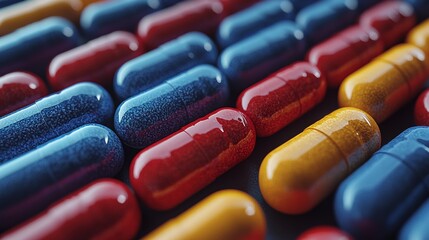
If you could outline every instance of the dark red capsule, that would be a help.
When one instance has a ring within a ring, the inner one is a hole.
[[[254,149],[256,138],[256,134],[252,122],[240,111],[230,108],[222,108],[184,127],[179,131],[139,152],[133,160],[130,169],[130,181],[138,196],[151,208],[159,210],[171,209],[213,181],[219,176],[249,156]]]
[[[258,83],[244,90],[240,95],[237,101],[237,108],[249,116],[255,127],[258,136],[262,137],[269,136],[277,132],[321,102],[325,95],[326,91],[326,80],[319,70],[314,66],[306,62],[300,62],[284,68],[275,73]]]
[[[37,100],[47,95],[48,91],[44,83],[40,78],[35,75],[29,73],[19,72],[14,72],[0,77],[0,117],[33,103]]]
[[[297,239],[298,240],[352,240],[352,237],[350,236],[346,233],[335,227],[327,226],[318,226],[320,227],[315,227],[308,230],[301,234]]]
[[[415,104],[414,111],[414,118],[416,125],[418,125],[429,126],[429,89],[426,89],[425,91],[420,94]]]
[[[260,1],[258,0],[220,0],[221,1],[224,7],[226,15],[230,15],[234,13],[242,10]],[[212,0],[205,0],[208,1],[214,1]]]

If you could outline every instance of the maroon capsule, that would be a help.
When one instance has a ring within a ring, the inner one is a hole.
[[[416,125],[429,126],[429,89],[427,89],[419,95],[415,104],[414,111],[414,118]]]
[[[298,240],[352,240],[352,237],[350,236],[346,233],[335,227],[329,226],[319,226],[310,229],[301,234],[297,239]]]
[[[237,101],[237,108],[249,116],[255,127],[257,135],[261,137],[269,136],[277,132],[302,115],[307,112],[323,100],[326,92],[326,80],[319,70],[314,66],[306,62],[300,62],[284,68],[275,73],[258,83],[244,90],[240,95]]]
[[[80,82],[95,82],[107,88],[112,86],[114,75],[120,66],[126,62],[144,53],[136,37],[133,34],[125,32],[114,32],[91,41],[83,45],[63,53],[55,57],[49,65],[48,74],[50,85],[56,90],[61,90],[74,84]]]
[[[230,15],[234,13],[249,7],[254,4],[260,1],[261,0],[220,0],[222,3],[224,7],[226,15]],[[208,1],[214,1],[212,0],[205,0]]]
[[[158,210],[166,210],[174,207],[213,181],[219,176],[249,156],[254,149],[256,138],[256,134],[252,123],[245,114],[235,109],[229,108],[222,108],[189,124],[179,131],[141,151],[133,159],[130,169],[130,181],[138,196],[151,208]]]
[[[40,78],[33,74],[21,72],[14,72],[0,77],[0,117],[33,103],[37,100],[47,95],[48,91],[44,83]]]

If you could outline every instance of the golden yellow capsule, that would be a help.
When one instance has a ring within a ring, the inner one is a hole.
[[[429,52],[429,20],[427,20],[412,29],[409,33],[407,37],[407,42],[416,46],[420,48],[425,51],[428,56]]]
[[[266,224],[263,212],[259,205],[252,197],[247,194],[237,190],[222,190],[209,196],[188,210],[177,217],[170,220],[142,239],[151,240],[157,239],[162,240],[168,239],[175,240],[190,240],[194,239],[215,240],[221,239],[224,240],[256,240],[265,238]]]
[[[315,123],[296,136],[269,153],[262,162],[259,173],[259,182],[261,193],[268,204],[278,211],[289,214],[301,214],[310,210],[334,190],[341,181],[370,157],[381,146],[381,137],[379,128],[373,118],[363,111],[355,108],[340,108]]]

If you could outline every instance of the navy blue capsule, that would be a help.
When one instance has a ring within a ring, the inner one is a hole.
[[[428,18],[429,18],[429,1],[427,0],[403,0],[406,2],[410,4],[414,9],[417,14],[419,21],[422,21]]]
[[[82,42],[74,26],[68,21],[62,18],[55,17],[51,17],[32,24],[28,25],[0,38],[0,76],[15,71],[30,71],[38,74],[44,76],[48,65],[55,56],[61,53],[78,46]]]
[[[413,127],[406,130],[376,152],[371,159],[346,179],[339,187],[335,200],[335,214],[340,227],[350,233],[358,239],[383,239],[391,236],[418,207],[429,195],[429,127]]]
[[[38,213],[57,200],[89,183],[94,180],[105,177],[114,177],[122,167],[124,159],[124,152],[120,141],[113,131],[103,126],[95,124],[83,126],[61,136],[5,164],[0,166],[0,212],[0,231],[10,227]]]
[[[114,108],[112,100],[109,94],[103,88],[96,84],[92,83],[79,83],[60,92],[44,98],[27,107],[6,116],[0,119],[0,164],[31,150],[38,146],[75,128],[88,123],[97,123],[106,124],[110,122],[113,115]]]
[[[116,111],[114,122],[115,130],[124,143],[135,148],[143,148],[175,132],[185,125],[211,112],[216,109],[225,105],[229,97],[229,92],[228,85],[225,78],[220,71],[209,65],[201,65],[179,75],[159,85],[123,102]]]
[[[300,59],[304,56],[306,49],[305,41],[303,32],[292,22],[288,21],[281,21],[252,36],[234,44],[224,50],[221,54],[219,58],[218,66],[225,74],[229,80],[231,88],[238,92],[251,85],[256,82],[261,80],[273,72]]]
[[[425,202],[412,216],[412,217],[408,219],[406,223],[402,228],[399,235],[399,240],[424,240],[428,238],[429,234],[428,220],[429,212],[429,199],[425,201]]]
[[[24,0],[0,0],[0,8],[6,7],[12,5],[16,3],[22,2]]]
[[[160,46],[160,47],[138,57],[126,63],[120,68],[116,74],[114,82],[114,90],[120,100],[124,100],[158,84],[182,72],[200,64],[215,64],[217,57],[217,50],[211,39],[202,33],[192,32]]]

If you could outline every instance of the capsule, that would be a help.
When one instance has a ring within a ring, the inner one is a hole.
[[[95,84],[89,83],[81,83],[75,85],[60,92],[49,96],[37,101],[32,105],[10,114],[0,119],[0,165],[7,161],[33,149],[38,146],[48,141],[87,123],[95,123],[108,124],[113,115],[113,103],[111,98],[107,92],[102,88]]]
[[[310,110],[316,105],[322,101],[326,92],[326,80],[317,68],[306,62],[300,62],[290,66],[286,67],[268,77],[262,81],[244,90],[240,95],[237,101],[237,108],[249,116],[255,126],[256,132],[259,137],[269,136],[277,132]]]
[[[350,236],[346,233],[335,227],[329,226],[317,226],[319,227],[314,227],[306,231],[300,235],[297,239],[298,240],[352,240],[351,236]]]
[[[34,72],[41,76],[44,76],[49,62],[58,54],[78,46],[81,42],[79,34],[73,25],[65,19],[53,17],[31,24],[3,37],[0,37],[0,76],[15,71],[27,71]]]
[[[37,100],[47,95],[48,91],[43,81],[37,76],[33,74],[21,72],[14,72],[0,77],[0,117],[33,103]]]
[[[162,225],[146,236],[141,239],[146,240],[158,240],[169,239],[182,240],[195,239],[216,240],[220,239],[225,240],[250,239],[255,240],[260,240],[265,239],[266,227],[265,217],[261,208],[255,199],[243,192],[236,190],[222,190],[211,195],[177,217],[170,220]]]
[[[428,75],[427,65],[428,65],[424,52],[418,48],[409,44],[402,44],[394,47],[389,50],[346,78],[340,86],[338,99],[340,107],[355,107],[363,110],[368,113],[379,123],[385,120],[397,110],[419,93]]]
[[[5,193],[0,195],[0,219],[7,219],[7,221],[0,221],[0,229],[4,230],[38,213],[59,199],[98,178],[115,176],[120,170],[123,164],[124,155],[121,143],[113,131],[103,126],[91,124],[93,125],[85,125],[48,142],[18,157],[7,163],[0,166],[0,192]]]
[[[231,108],[221,108],[212,113],[189,124],[170,136],[161,140],[138,153],[132,161],[130,169],[130,181],[137,194],[148,207],[158,210],[167,210],[176,206],[212,182],[218,177],[249,156],[255,147],[256,134],[252,123],[244,113]]]
[[[410,4],[414,9],[417,15],[419,20],[422,21],[428,18],[429,18],[429,1],[425,0],[403,0],[406,2]]]
[[[413,28],[409,33],[407,37],[407,43],[413,44],[414,45],[425,51],[426,55],[429,55],[429,20],[426,20],[426,21]]]
[[[371,61],[372,59],[381,54],[384,50],[384,46],[377,32],[371,29],[366,30],[359,26],[355,25],[344,30],[338,33],[332,37],[317,45],[312,48],[307,55],[307,60],[312,64],[318,67],[325,76],[329,87],[334,88],[338,88],[343,80],[348,76]]]
[[[49,65],[48,72],[49,82],[53,89],[60,90],[79,82],[95,82],[109,89],[112,88],[114,75],[119,68],[126,62],[142,54],[142,50],[136,37],[129,33],[125,32],[114,32],[89,42],[81,46],[63,53],[55,57]]]
[[[116,111],[114,122],[115,129],[118,134],[125,144],[135,148],[143,148],[178,130],[185,125],[199,118],[220,107],[226,105],[229,97],[229,89],[225,77],[214,67],[207,65],[201,65],[170,79],[159,85],[125,101],[120,105]]]
[[[275,209],[285,214],[301,214],[307,212],[313,208],[322,200],[332,192],[343,179],[357,168],[364,162],[380,147],[381,141],[380,131],[376,123],[370,115],[358,109],[352,108],[340,108],[307,128],[301,133],[268,154],[262,162],[259,173],[259,184],[261,192],[266,202]]]
[[[1,1],[0,2],[0,8],[2,8],[18,3],[23,1],[25,0],[3,0]]]
[[[426,200],[424,204],[409,218],[400,231],[398,239],[401,240],[407,240],[411,239],[416,240],[422,240],[426,239],[429,235],[429,229],[427,226],[427,216],[429,216],[429,200]]]
[[[414,120],[417,126],[418,125],[429,126],[429,89],[426,89],[425,91],[420,94],[415,103],[414,108]]]
[[[114,81],[114,90],[118,97],[122,100],[136,95],[149,88],[154,86],[191,68],[201,64],[214,64],[217,58],[217,50],[210,38],[200,33],[190,33],[163,45],[158,48],[147,53],[124,64],[117,72]]]
[[[360,17],[359,23],[363,28],[370,29],[374,29],[378,32],[385,47],[387,49],[403,41],[406,35],[413,27],[416,23],[416,17],[413,8],[407,3],[399,1],[386,1],[381,3],[380,3],[364,12]]]
[[[226,16],[233,14],[237,12],[245,9],[262,0],[216,0],[220,2],[221,2]],[[307,0],[300,0],[303,1],[309,1]],[[214,1],[212,0],[207,0],[210,1]]]
[[[335,216],[340,227],[354,236],[358,239],[385,239],[391,237],[411,214],[429,197],[428,181],[429,169],[429,128],[420,126],[407,129],[375,153],[371,159],[343,182],[340,186],[335,197]]]
[[[230,85],[237,93],[244,89],[266,77],[273,72],[296,61],[304,56],[306,49],[303,32],[297,28],[293,22],[287,21],[281,21],[225,49],[222,53],[219,58],[218,66],[226,75],[229,80]]]

